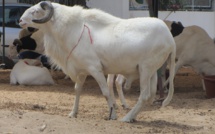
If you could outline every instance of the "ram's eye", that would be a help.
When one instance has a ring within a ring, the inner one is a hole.
[[[32,16],[36,11],[35,10],[31,12]]]

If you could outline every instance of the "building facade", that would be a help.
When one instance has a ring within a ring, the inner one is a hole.
[[[178,21],[183,22],[181,23],[185,26],[193,25],[197,25],[201,27],[206,30],[209,35],[213,38],[215,37],[215,9],[214,11],[215,4],[214,0],[159,0],[161,3],[159,9],[158,17],[163,20]],[[147,1],[148,0],[87,0],[87,5],[92,8],[98,8],[106,11],[107,12],[119,17],[124,18],[145,17],[149,16]],[[176,7],[179,6],[179,8]]]
[[[183,22],[181,23],[185,26],[193,25],[197,25],[201,27],[206,30],[209,35],[213,38],[215,37],[215,4],[215,0],[159,0],[159,10],[158,17],[163,20],[178,21]],[[91,8],[98,8],[105,11],[118,17],[124,18],[145,17],[149,16],[148,7],[147,1],[152,1],[150,0],[86,0],[86,5]],[[57,2],[68,5],[72,5],[72,3],[80,1],[84,1],[82,0],[52,0],[50,1]],[[42,0],[7,0],[7,2],[17,1],[18,2],[35,4]]]

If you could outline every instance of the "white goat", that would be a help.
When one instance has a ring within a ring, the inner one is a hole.
[[[157,76],[156,72],[168,58],[171,60],[170,75],[170,91],[167,98],[163,103],[163,106],[167,105],[171,100],[174,92],[173,79],[175,64],[175,43],[172,36],[164,22],[155,18],[120,19],[97,9],[84,9],[79,6],[70,7],[45,1],[39,3],[26,10],[20,19],[20,26],[24,28],[29,27],[33,27],[42,31],[44,35],[45,52],[52,60],[57,65],[77,84],[75,84],[76,96],[73,110],[70,114],[70,117],[77,117],[80,94],[87,75],[93,76],[98,83],[101,89],[103,94],[107,100],[110,112],[110,119],[116,119],[116,112],[113,107],[113,103],[104,74],[122,74],[126,77],[130,76],[140,77],[140,95],[137,103],[134,107],[121,121],[132,122],[143,107],[145,103],[151,101],[155,96],[156,90]]]
[[[11,71],[10,78],[10,84],[16,85],[14,84],[27,85],[52,85],[54,84],[54,80],[53,80],[51,75],[49,71],[46,67],[41,67],[42,63],[38,60],[32,59],[26,59],[22,60],[19,60],[15,65]]]

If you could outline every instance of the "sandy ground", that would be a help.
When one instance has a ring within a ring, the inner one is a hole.
[[[78,133],[83,134],[132,134],[147,133],[151,134],[158,133],[172,133],[211,134],[215,132],[215,99],[207,99],[201,85],[201,78],[190,69],[181,69],[179,74],[175,77],[175,91],[174,96],[170,104],[166,107],[162,108],[158,105],[146,106],[137,118],[137,122],[133,123],[126,123],[119,121],[129,110],[123,110],[117,96],[117,102],[119,106],[117,110],[118,120],[105,120],[108,116],[107,102],[102,95],[98,85],[93,78],[89,77],[85,84],[83,93],[81,97],[78,118],[69,118],[67,116],[70,112],[73,105],[74,95],[74,84],[70,79],[64,80],[64,75],[60,72],[55,72],[52,74],[57,84],[54,86],[13,86],[9,84],[9,80],[10,70],[4,70],[0,71],[0,134],[74,134]],[[138,89],[139,91],[138,80],[132,86],[131,90],[125,92],[126,100],[130,107],[133,107],[137,100],[139,95]]]

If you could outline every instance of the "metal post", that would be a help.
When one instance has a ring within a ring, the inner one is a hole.
[[[158,0],[152,0],[153,13],[153,17],[158,17]]]
[[[192,11],[194,11],[194,4],[195,6],[194,0],[192,0]]]
[[[3,30],[2,33],[3,37],[2,39],[3,45],[2,43],[3,50],[2,59],[2,63],[0,67],[1,68],[5,68],[5,0],[2,0],[2,10],[3,16],[2,29]]]

